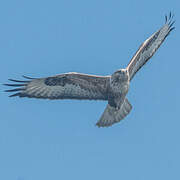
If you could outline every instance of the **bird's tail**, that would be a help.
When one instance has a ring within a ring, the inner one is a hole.
[[[118,122],[120,121],[127,116],[130,112],[132,108],[132,106],[129,102],[127,98],[126,97],[123,103],[123,104],[119,110],[118,110],[115,108],[109,105],[109,104],[107,105],[105,110],[100,119],[96,124],[98,127],[107,127],[113,125],[113,124]]]

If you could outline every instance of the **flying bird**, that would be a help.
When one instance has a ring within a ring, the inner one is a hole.
[[[170,12],[169,17],[165,16],[165,24],[156,32],[141,44],[141,45],[125,69],[120,69],[114,72],[112,75],[104,76],[91,75],[73,72],[66,73],[44,78],[31,78],[26,76],[22,76],[27,79],[23,81],[19,80],[9,79],[11,81],[16,83],[14,84],[5,84],[3,85],[18,87],[14,89],[6,90],[6,92],[14,92],[16,93],[9,96],[14,98],[14,96],[34,98],[51,99],[67,99],[90,100],[102,100],[109,101],[102,115],[99,120],[96,124],[99,127],[107,127],[112,125],[120,121],[126,117],[130,113],[132,106],[128,100],[126,96],[128,92],[130,83],[134,76],[140,69],[154,54],[169,34],[175,27],[173,27],[174,21],[173,20],[173,16]]]

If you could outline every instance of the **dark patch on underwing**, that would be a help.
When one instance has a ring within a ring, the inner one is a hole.
[[[7,86],[14,87],[18,87],[16,88],[5,91],[7,92],[17,92],[14,94],[10,95],[10,97],[18,96],[21,97],[38,98],[51,99],[90,99],[88,100],[94,99],[107,100],[108,90],[107,86],[109,83],[109,78],[107,77],[99,77],[87,75],[77,74],[74,73],[70,74],[63,74],[46,78],[38,79],[34,80],[28,77],[24,77],[30,79],[27,81],[23,81],[11,79],[9,80],[15,82],[14,84],[4,84]],[[51,87],[50,89],[48,89],[48,85],[50,87],[56,86],[58,87],[60,91],[52,90],[56,93],[48,94],[46,93],[51,91]],[[36,86],[40,89],[36,89],[36,91],[31,91],[27,89],[29,88],[28,84],[31,83],[31,86]],[[42,81],[46,87],[45,91],[41,92],[40,88]],[[67,85],[72,85],[68,87],[71,90],[65,89],[68,91],[63,91],[63,93],[61,92],[61,88],[65,87]],[[39,81],[39,86],[38,84]]]
[[[67,84],[67,80],[66,76],[61,76],[63,77],[49,77],[45,79],[44,83],[48,86],[65,86],[66,82]]]

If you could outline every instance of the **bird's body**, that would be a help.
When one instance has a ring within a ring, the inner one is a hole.
[[[15,86],[19,88],[8,90],[5,92],[18,92],[10,96],[28,97],[31,98],[56,99],[75,99],[82,100],[80,99],[95,100],[103,100],[108,101],[107,105],[104,112],[99,120],[96,125],[100,127],[106,127],[118,122],[128,115],[131,111],[132,107],[128,100],[126,96],[128,92],[130,82],[134,76],[139,70],[153,55],[165,39],[174,28],[172,20],[173,17],[170,12],[169,20],[166,15],[166,22],[162,27],[143,43],[135,54],[126,68],[115,71],[112,75],[104,76],[100,76],[92,75],[77,73],[67,73],[45,78],[31,78],[24,76],[28,80],[22,81],[10,79],[10,80],[19,84],[4,84],[10,86]]]
[[[112,74],[111,78],[110,79],[109,87],[108,92],[108,102],[111,106],[117,108],[115,109],[120,109],[122,104],[123,104],[125,97],[128,92],[129,88],[129,80],[128,71],[125,69],[121,69]]]
[[[127,92],[128,94],[129,86],[129,74],[127,70],[128,69],[120,69],[112,74],[110,78],[108,92],[108,104],[103,114],[100,119],[97,123],[96,125],[100,127],[101,126],[109,126],[116,122],[118,122],[122,119],[131,111],[132,107],[128,101],[126,97]]]

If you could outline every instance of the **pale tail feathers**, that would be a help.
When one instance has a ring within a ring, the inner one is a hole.
[[[129,102],[127,98],[126,98],[121,108],[122,109],[117,110],[113,107],[108,104],[106,107],[106,108],[100,119],[96,124],[98,127],[106,127],[111,126],[115,123],[117,123],[126,117],[130,112],[132,108],[132,106]]]

